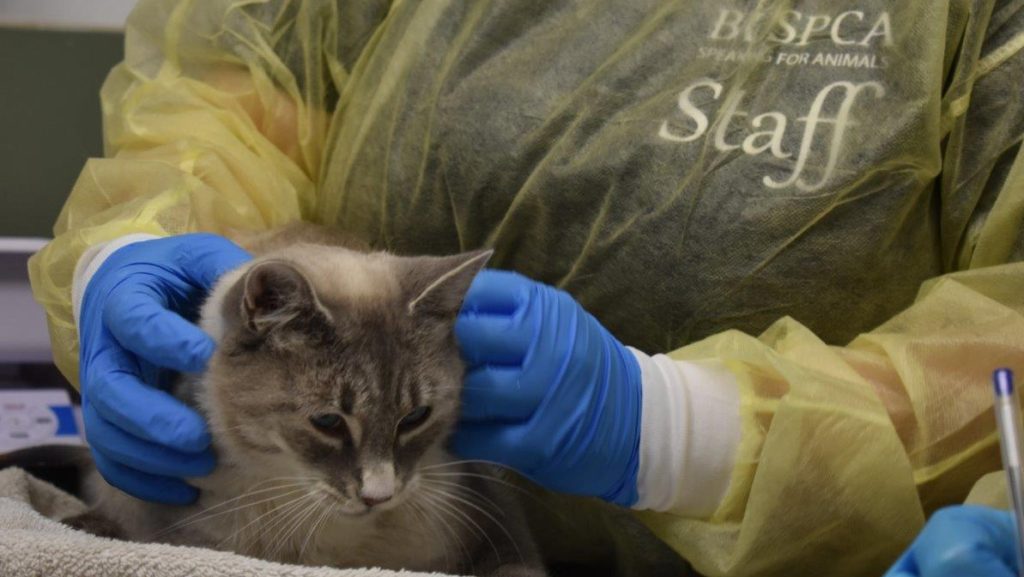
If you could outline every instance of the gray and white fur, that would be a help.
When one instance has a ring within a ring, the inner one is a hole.
[[[493,469],[457,461],[445,451],[445,443],[456,422],[464,367],[453,335],[454,320],[471,282],[490,254],[482,251],[446,257],[403,257],[343,248],[334,234],[305,225],[247,242],[257,258],[220,279],[203,307],[200,324],[219,344],[205,374],[180,381],[173,393],[207,417],[219,466],[211,476],[189,480],[201,490],[198,503],[183,508],[140,501],[106,484],[97,474],[90,481],[94,511],[68,522],[87,529],[118,532],[127,539],[189,545],[225,550],[280,562],[341,567],[376,567],[482,575],[545,575],[519,507]]]

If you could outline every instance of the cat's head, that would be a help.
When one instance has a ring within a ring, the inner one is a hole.
[[[203,401],[223,457],[262,477],[304,479],[338,500],[341,510],[352,515],[389,507],[402,500],[403,490],[416,479],[418,468],[435,463],[443,456],[444,444],[457,420],[464,367],[454,337],[454,322],[469,286],[491,253],[477,252],[445,257],[399,257],[382,253],[365,254],[334,247],[298,245],[261,257],[222,279],[203,311],[203,324],[219,344],[204,378]]]

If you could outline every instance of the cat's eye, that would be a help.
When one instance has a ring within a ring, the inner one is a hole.
[[[338,428],[342,423],[343,419],[341,415],[334,413],[330,413],[326,414],[323,414],[310,418],[310,422],[319,429],[326,431],[332,431]]]
[[[429,418],[431,411],[430,407],[425,406],[421,406],[416,408],[400,420],[398,426],[400,432],[407,432],[412,430],[421,425]]]

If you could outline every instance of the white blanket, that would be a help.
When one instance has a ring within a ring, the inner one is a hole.
[[[222,577],[235,576],[256,577],[271,576],[304,577],[427,577],[424,573],[396,572],[374,569],[352,569],[346,570],[292,566],[262,561],[238,555],[197,548],[125,542],[96,537],[62,525],[59,520],[83,512],[87,508],[81,501],[17,468],[0,469],[0,577]]]

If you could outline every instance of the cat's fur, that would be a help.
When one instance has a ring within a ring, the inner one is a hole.
[[[91,481],[95,509],[70,523],[88,529],[97,518],[106,534],[120,532],[129,539],[217,548],[282,562],[345,567],[373,566],[482,575],[545,575],[518,505],[502,483],[486,479],[495,471],[453,460],[443,446],[457,419],[463,367],[453,335],[453,321],[471,281],[489,256],[481,251],[448,257],[401,257],[340,247],[340,236],[321,229],[299,226],[245,242],[257,258],[220,279],[203,308],[200,323],[219,345],[205,374],[180,381],[174,393],[208,419],[219,466],[211,476],[190,480],[201,490],[199,502],[189,507],[164,506],[135,499],[107,485],[96,474]],[[416,427],[399,429],[399,422],[420,406],[430,406],[429,417]],[[334,428],[318,428],[310,419],[335,413],[343,418]]]

